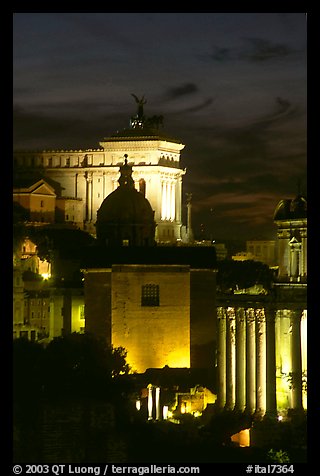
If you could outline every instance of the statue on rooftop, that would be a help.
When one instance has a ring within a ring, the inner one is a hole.
[[[144,96],[140,99],[134,94],[132,93],[131,95],[133,96],[135,100],[138,105],[138,111],[137,118],[142,120],[144,116],[143,107],[143,105],[147,102]]]

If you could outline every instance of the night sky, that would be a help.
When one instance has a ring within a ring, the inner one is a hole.
[[[275,239],[273,212],[280,198],[294,198],[299,189],[306,194],[306,135],[307,70],[306,59],[307,19],[304,13],[16,13],[13,20],[14,148],[23,150],[99,148],[99,140],[129,126],[129,118],[136,113],[136,104],[130,93],[145,97],[147,101],[144,110],[146,116],[164,115],[164,132],[179,139],[187,146],[182,152],[181,165],[188,170],[184,179],[184,191],[193,193],[193,222],[195,234],[200,236],[200,223],[204,224],[204,237],[215,239]]]

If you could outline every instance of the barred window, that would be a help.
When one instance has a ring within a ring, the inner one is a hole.
[[[147,284],[142,286],[141,293],[141,306],[159,306],[159,285],[153,284]]]

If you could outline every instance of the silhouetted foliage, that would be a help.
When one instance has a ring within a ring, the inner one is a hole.
[[[28,218],[28,211],[23,207],[19,204],[13,201],[13,251],[17,251],[21,245],[26,235],[26,229],[25,222]]]
[[[24,222],[29,219],[29,214],[28,210],[18,203],[17,202],[13,202],[13,223],[15,224],[19,223]]]
[[[203,429],[203,434],[210,436],[210,439],[216,443],[225,444],[230,443],[230,439],[232,435],[237,433],[242,430],[251,427],[252,423],[252,417],[243,412],[225,410],[223,411],[218,411],[211,417],[210,421]]]
[[[30,270],[27,270],[23,272],[23,280],[26,281],[41,281],[43,280],[42,276]]]
[[[14,360],[14,382],[15,398],[19,400],[29,388],[34,392],[39,392],[48,398],[58,396],[63,397],[68,395],[79,397],[113,397],[117,394],[121,395],[125,390],[129,390],[128,382],[125,377],[129,372],[129,367],[126,361],[126,351],[122,348],[113,348],[109,347],[89,334],[80,334],[74,333],[67,336],[56,338],[48,344],[46,348],[39,344],[30,342],[25,339],[15,339],[13,348]]]
[[[269,290],[273,281],[273,273],[266,264],[257,261],[249,260],[241,261],[237,261],[226,259],[227,260],[218,261],[217,265],[218,269],[217,278],[217,285],[221,292],[238,289],[246,289],[260,283],[266,290]]]
[[[30,229],[29,234],[31,239],[37,246],[37,252],[40,259],[52,262],[53,254],[54,252],[58,252],[58,254],[67,255],[70,253],[75,254],[81,250],[84,247],[94,243],[95,239],[87,232],[73,228],[61,228],[46,226],[48,227],[39,227]]]
[[[26,400],[35,396],[39,396],[42,388],[45,365],[45,349],[40,344],[32,342],[24,338],[20,338],[13,341],[13,382],[14,398],[18,400],[22,399]]]

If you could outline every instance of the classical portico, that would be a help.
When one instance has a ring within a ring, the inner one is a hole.
[[[160,116],[155,116],[148,118],[144,116],[143,107],[146,101],[135,97],[138,107],[138,113],[130,119],[130,127],[117,132],[99,141],[99,148],[82,150],[55,150],[36,152],[14,152],[15,173],[25,174],[30,169],[37,170],[56,184],[57,188],[56,192],[58,196],[82,199],[84,228],[95,234],[95,224],[97,216],[97,211],[105,198],[118,187],[119,171],[119,166],[123,164],[125,154],[133,171],[132,175],[136,189],[141,192],[150,203],[155,212],[156,236],[156,241],[173,243],[181,239],[182,215],[182,181],[185,171],[180,164],[180,154],[185,146],[180,140],[169,136],[162,130]]]
[[[246,411],[257,416],[275,416],[280,412],[291,408],[298,411],[303,410],[305,403],[303,399],[303,378],[306,372],[306,310],[298,307],[290,309],[275,307],[267,303],[252,303],[247,307],[234,302],[232,306],[218,306],[217,310],[218,328],[218,356],[217,360],[219,380],[218,406],[230,410]]]

